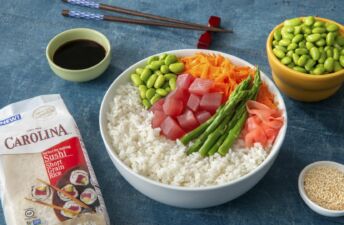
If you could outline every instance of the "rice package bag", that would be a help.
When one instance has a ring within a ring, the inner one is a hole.
[[[73,118],[59,95],[44,95],[9,105],[0,110],[0,191],[5,220],[8,225],[110,225],[105,205],[100,191],[99,186],[77,126]]]

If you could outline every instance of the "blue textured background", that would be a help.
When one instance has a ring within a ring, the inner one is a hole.
[[[16,101],[39,95],[53,93],[61,93],[65,102],[73,115],[81,131],[105,198],[112,224],[121,225],[196,224],[224,225],[229,224],[271,225],[298,224],[318,225],[329,224],[344,224],[344,218],[332,219],[316,215],[304,204],[298,194],[297,185],[298,174],[305,165],[317,160],[333,160],[344,164],[344,87],[334,97],[319,103],[305,104],[285,98],[289,116],[289,126],[286,138],[280,154],[272,168],[258,185],[240,198],[218,207],[200,210],[184,210],[163,205],[147,198],[132,188],[119,174],[112,164],[105,150],[98,128],[98,112],[103,95],[110,84],[122,71],[135,62],[149,55],[168,50],[194,47],[201,32],[128,25],[63,18],[59,12],[64,8],[79,10],[97,11],[68,5],[58,1],[42,1],[0,0],[0,107]],[[218,50],[238,56],[254,64],[259,64],[268,75],[270,72],[265,51],[265,42],[268,34],[274,26],[287,18],[305,15],[317,15],[335,20],[343,24],[344,0],[329,1],[317,0],[298,1],[284,0],[261,1],[245,0],[236,1],[222,0],[201,0],[179,1],[164,0],[156,1],[143,0],[139,1],[103,1],[107,3],[201,23],[206,23],[210,15],[222,16],[222,26],[234,29],[235,33],[216,35],[212,49]],[[105,34],[112,43],[113,57],[110,68],[99,78],[91,82],[78,84],[65,81],[55,76],[49,68],[45,56],[45,48],[48,42],[54,35],[67,29],[78,27],[87,27],[96,29]],[[1,210],[0,215],[0,224],[5,224]]]

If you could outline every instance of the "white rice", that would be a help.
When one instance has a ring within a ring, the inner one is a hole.
[[[190,155],[185,154],[186,148],[180,143],[168,140],[164,137],[159,135],[160,129],[155,129],[151,128],[151,122],[153,114],[142,107],[136,87],[128,84],[119,87],[118,92],[110,106],[111,110],[108,114],[108,125],[109,133],[112,139],[112,143],[117,154],[122,161],[135,172],[156,181],[163,183],[177,186],[198,187],[203,187],[226,183],[239,178],[253,170],[264,161],[268,154],[261,145],[257,144],[249,149],[244,147],[241,140],[237,141],[227,155],[223,157],[216,153],[214,156],[202,158],[197,152]]]

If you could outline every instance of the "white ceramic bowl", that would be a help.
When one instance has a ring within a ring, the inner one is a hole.
[[[285,119],[285,124],[281,129],[277,137],[270,153],[263,163],[251,172],[240,178],[225,184],[207,187],[198,188],[182,187],[163,184],[145,177],[134,172],[119,159],[115,151],[108,133],[106,116],[109,111],[109,104],[113,99],[116,94],[117,87],[130,81],[130,75],[136,68],[144,65],[148,58],[146,58],[136,63],[123,72],[110,86],[103,99],[100,110],[100,131],[107,150],[115,166],[121,174],[132,186],[145,195],[157,201],[173,206],[187,208],[202,208],[214,206],[227,202],[236,198],[248,191],[263,177],[272,165],[278,154],[285,137],[287,125],[287,115],[285,105],[280,93],[271,80],[263,73],[261,73],[262,80],[267,84],[269,88],[275,95],[279,104],[279,108],[283,111],[283,115]],[[231,55],[215,51],[191,49],[170,51],[166,53],[175,54],[180,57],[193,55],[197,52],[220,54],[231,60],[234,64],[253,67],[250,63]]]
[[[321,215],[331,217],[337,217],[344,216],[344,210],[330,210],[322,207],[318,205],[309,199],[305,192],[304,187],[304,177],[306,172],[310,169],[316,166],[333,166],[344,172],[344,165],[335,162],[329,161],[319,161],[308,165],[302,170],[299,176],[298,183],[299,192],[302,198],[307,205],[315,212]]]

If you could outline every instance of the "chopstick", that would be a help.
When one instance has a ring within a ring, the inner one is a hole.
[[[149,22],[146,20],[137,20],[137,21],[129,19],[130,20],[126,22],[124,18],[119,19],[122,21],[118,21],[118,18],[112,18],[110,21],[121,22],[134,23],[146,25],[161,26],[178,28],[191,29],[191,27],[198,28],[202,28],[201,31],[224,32],[233,32],[232,30],[228,30],[220,28],[213,27],[209,29],[210,27],[205,25],[194,23],[184,21],[172,18],[160,16],[148,13],[144,13],[139,11],[123,8],[116,6],[109,5],[85,0],[62,0],[64,2],[85,7],[99,9],[113,12],[126,14],[128,15],[137,16],[161,21],[170,22],[163,25],[159,25],[155,23]],[[167,24],[173,25],[174,24],[186,25],[188,28],[176,26],[167,26]]]
[[[168,27],[185,29],[194,30],[208,31],[219,32],[227,32],[229,31],[225,30],[218,31],[218,28],[212,27],[205,27],[207,28],[199,27],[194,27],[186,25],[180,24],[163,23],[163,22],[148,20],[133,19],[129,18],[115,16],[105,15],[91,13],[64,9],[61,14],[64,16],[68,17],[85,19],[94,20],[103,20],[107,21],[124,23],[135,24],[147,25],[156,26]]]
[[[51,204],[47,203],[37,200],[26,198],[25,199],[25,200],[35,203],[39,204],[52,208],[62,211],[63,211],[73,214],[79,214],[79,213],[69,209],[58,206]]]
[[[50,184],[51,183],[45,182],[45,181],[38,178],[37,177],[37,181],[38,181],[49,186],[55,190],[59,192],[60,192],[66,196],[81,207],[89,209],[91,209],[88,205],[84,204],[84,203],[68,193],[61,189],[55,186]]]

